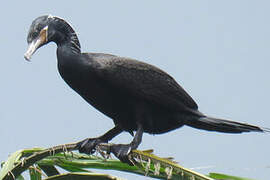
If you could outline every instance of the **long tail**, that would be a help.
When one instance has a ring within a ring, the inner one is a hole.
[[[258,127],[256,126],[243,123],[236,122],[227,120],[214,118],[210,117],[200,117],[200,118],[192,120],[186,121],[185,124],[192,127],[196,128],[210,131],[214,131],[228,133],[233,133],[252,132],[270,132],[270,129]]]

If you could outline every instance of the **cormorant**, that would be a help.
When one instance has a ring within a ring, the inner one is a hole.
[[[49,15],[45,15],[35,19],[30,27],[27,39],[29,46],[27,51],[24,56],[28,61],[34,52],[40,47],[50,42],[55,42],[57,46],[58,69],[61,76],[68,85],[90,104],[114,121],[115,127],[110,130],[103,135],[96,138],[88,138],[78,143],[79,152],[90,154],[95,152],[95,148],[98,144],[108,142],[123,131],[127,131],[133,135],[133,131],[137,131],[131,143],[127,144],[116,144],[111,147],[111,152],[115,154],[121,161],[130,163],[128,159],[128,153],[132,150],[137,148],[141,142],[143,133],[158,134],[165,133],[185,125],[200,129],[227,133],[258,132],[264,132],[265,129],[252,125],[221,119],[209,117],[200,112],[196,103],[174,79],[168,74],[155,66],[133,59],[102,53],[81,53],[81,47],[77,35],[71,26],[64,20],[58,17]]]

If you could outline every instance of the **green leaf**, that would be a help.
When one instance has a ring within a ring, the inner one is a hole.
[[[131,152],[131,156],[138,161],[141,162],[142,166],[144,167],[145,171],[152,174],[156,174],[157,171],[159,175],[164,178],[171,179],[185,180],[189,179],[196,180],[213,180],[213,179],[201,174],[181,166],[175,162],[170,159],[172,158],[161,158],[153,154],[152,155],[152,151],[144,151],[134,150]],[[157,170],[157,166],[158,168],[159,166],[158,171]]]
[[[253,180],[251,179],[245,178],[233,176],[223,174],[215,173],[211,173],[210,172],[209,177],[219,180]]]
[[[20,175],[15,179],[18,180],[24,180],[24,177],[21,175]]]
[[[243,178],[221,174],[211,173],[208,177],[183,167],[167,158],[161,158],[153,154],[152,151],[145,151],[133,150],[130,155],[130,156],[135,166],[131,166],[118,160],[109,159],[105,159],[97,156],[80,154],[67,151],[77,150],[77,143],[70,143],[72,144],[60,145],[46,149],[40,148],[36,148],[17,151],[10,156],[5,163],[2,164],[2,168],[0,172],[0,180],[25,180],[21,175],[24,171],[29,171],[32,180],[40,180],[42,175],[42,171],[46,173],[49,177],[46,179],[75,179],[79,178],[81,179],[88,178],[95,179],[99,178],[112,179],[116,179],[113,176],[96,174],[88,170],[89,168],[100,169],[106,169],[122,171],[161,179],[194,180],[213,180],[212,178],[225,180],[250,180],[252,179]],[[71,173],[63,174],[59,174],[57,167],[60,167]],[[102,144],[102,147],[109,147],[111,144]],[[104,150],[99,147],[99,149],[106,152],[106,150]]]
[[[61,163],[63,164],[58,164],[58,166],[66,170],[66,171],[73,172],[90,172],[92,171],[86,170],[77,166],[69,165],[70,164]]]
[[[48,177],[50,178],[43,179],[46,180],[77,180],[122,180],[122,179],[109,175],[104,174],[92,173],[66,173],[68,174],[64,174]]]
[[[144,171],[135,166],[131,166],[127,164],[123,163],[118,160],[114,160],[110,159],[108,160],[104,160],[103,158],[92,156],[83,155],[75,153],[74,152],[72,156],[70,153],[66,153],[65,157],[63,154],[59,154],[45,158],[37,163],[40,165],[51,165],[53,164],[58,166],[68,171],[73,172],[86,172],[85,168],[103,169],[114,170],[118,170],[128,172],[138,173],[144,175],[145,173]]]
[[[30,179],[33,180],[41,180],[41,175],[42,177],[41,170],[39,167],[34,167],[32,165],[29,169]]]
[[[2,174],[0,173],[1,177],[0,175],[1,180],[13,180],[26,170],[32,165],[38,161],[48,156],[56,154],[60,152],[65,152],[69,150],[75,150],[76,148],[77,143],[71,143],[73,144],[69,144],[61,145],[57,146],[43,150],[39,148],[37,150],[36,148],[32,149],[34,153],[32,154],[30,153],[26,154],[26,158],[17,163],[15,166],[10,169],[6,170],[6,168],[4,169],[4,173]]]
[[[3,177],[7,176],[5,175],[14,176],[11,172],[11,171],[17,162],[18,162],[22,155],[23,150],[19,150],[10,155],[6,162],[4,163],[2,169],[1,167],[0,175],[0,179],[3,179]]]
[[[47,176],[51,176],[60,174],[56,168],[52,165],[38,165],[39,168],[43,170],[42,171],[46,173]]]

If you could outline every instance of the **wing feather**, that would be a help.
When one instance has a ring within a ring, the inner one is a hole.
[[[131,94],[136,96],[142,99],[146,99],[150,101],[172,109],[179,110],[187,108],[198,109],[197,104],[173,78],[165,72],[158,68],[149,64],[139,61],[127,58],[120,57],[116,56],[107,56],[106,58],[102,58],[102,56],[97,59],[100,65],[99,72],[100,77],[105,81],[106,81],[116,88],[123,88]]]

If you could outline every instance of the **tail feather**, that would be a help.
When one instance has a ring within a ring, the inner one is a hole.
[[[214,131],[228,133],[233,133],[252,132],[270,132],[270,129],[258,127],[256,126],[243,123],[236,122],[228,120],[220,119],[209,117],[201,117],[198,119],[190,120],[185,123],[187,125],[195,128],[202,129],[210,131]]]

